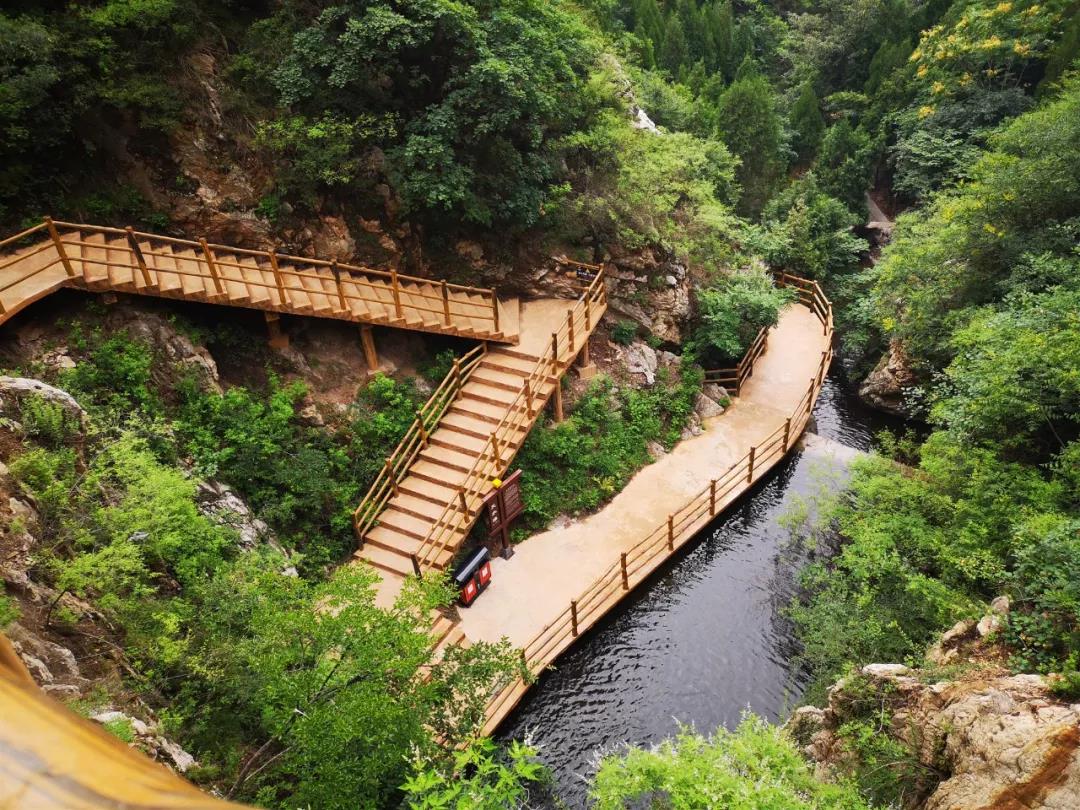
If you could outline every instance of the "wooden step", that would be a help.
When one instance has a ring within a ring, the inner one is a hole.
[[[389,528],[420,541],[424,540],[428,535],[434,523],[434,519],[420,518],[391,506],[387,506],[380,514],[378,519],[380,527]]]
[[[135,288],[135,260],[126,237],[112,237],[107,240],[107,261],[109,262],[108,273],[110,285],[114,290],[129,290]]]
[[[504,347],[490,348],[480,365],[507,371],[512,373],[519,372],[523,374],[530,374],[537,366],[539,358],[510,352]]]
[[[420,459],[425,460],[462,473],[462,477],[470,471],[476,460],[476,456],[470,453],[453,450],[445,447],[430,446],[420,452]]]
[[[475,374],[462,389],[461,396],[468,399],[476,400],[505,408],[516,400],[517,391],[510,391],[487,384],[475,378]]]
[[[171,249],[155,245],[151,250],[143,249],[145,260],[149,268],[153,270],[155,285],[161,294],[171,297],[181,291],[181,283],[175,256]]]
[[[381,570],[402,576],[411,576],[414,572],[410,557],[384,547],[375,545],[369,542],[364,545],[356,554],[356,558],[363,560]]]
[[[522,391],[526,379],[525,375],[512,373],[482,365],[471,375],[470,380],[481,382],[487,386],[504,389],[516,394]]]
[[[327,314],[333,311],[334,307],[321,283],[320,279],[316,277],[313,268],[307,268],[301,272],[300,279],[301,284],[306,290],[314,314]]]
[[[108,285],[108,269],[105,263],[107,259],[107,251],[105,247],[105,235],[100,233],[90,233],[85,236],[83,241],[89,244],[83,246],[83,260],[84,270],[83,275],[84,281],[93,289]]]
[[[235,256],[235,261],[240,264],[239,273],[246,283],[249,301],[254,304],[266,304],[275,299],[280,300],[273,288],[274,283],[272,273],[265,273],[254,257],[246,255],[239,254]]]
[[[481,438],[445,429],[441,427],[429,437],[430,443],[435,446],[444,447],[464,453],[479,454],[489,445],[489,438]]]
[[[297,268],[293,265],[284,263],[279,259],[279,271],[282,276],[283,284],[286,290],[286,295],[292,310],[299,313],[305,314],[313,311],[310,297],[306,291],[297,273]]]
[[[447,429],[464,435],[482,439],[486,439],[494,429],[498,420],[493,422],[478,418],[468,413],[458,409],[456,405],[448,410],[440,421],[440,429]]]
[[[216,290],[207,265],[193,249],[187,248],[174,249],[178,270],[182,273],[180,277],[183,296],[195,300],[205,300],[208,295],[208,290]],[[206,285],[205,279],[210,279],[210,287]]]
[[[453,487],[420,478],[411,474],[399,483],[399,492],[414,498],[426,501],[442,509],[457,496],[457,489]]]
[[[464,481],[466,473],[458,469],[451,468],[439,462],[421,456],[410,468],[409,472],[410,476],[415,476],[423,481],[427,481],[438,485],[456,490]]]
[[[445,513],[446,503],[440,503],[434,500],[416,496],[402,490],[399,484],[399,494],[392,497],[387,506],[415,517],[433,522],[440,518]]]
[[[504,404],[494,405],[489,402],[475,399],[471,397],[463,390],[462,394],[452,405],[451,410],[468,415],[472,418],[489,423],[493,425],[498,425],[506,414],[507,406]]]

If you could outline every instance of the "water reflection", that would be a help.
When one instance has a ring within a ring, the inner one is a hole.
[[[559,660],[557,669],[546,674],[499,730],[503,738],[529,737],[542,748],[542,757],[555,771],[560,793],[572,806],[585,806],[586,777],[592,773],[598,756],[624,743],[647,744],[671,735],[682,722],[706,731],[721,725],[732,727],[747,708],[770,719],[782,718],[801,696],[806,678],[790,664],[798,647],[783,611],[793,596],[796,571],[806,562],[805,551],[791,544],[789,533],[777,521],[795,501],[821,489],[824,461],[819,451],[796,451],[731,511],[705,529],[700,538]],[[838,369],[828,377],[814,413],[817,434],[855,449],[868,450],[877,431],[897,424],[870,410],[846,392]]]

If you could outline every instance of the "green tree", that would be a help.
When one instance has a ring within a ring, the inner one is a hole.
[[[762,327],[773,326],[778,322],[780,310],[793,299],[791,291],[774,287],[767,275],[757,272],[739,272],[718,280],[710,286],[697,290],[698,322],[694,332],[694,343],[705,367],[713,367],[741,359]]]
[[[820,108],[820,104],[811,82],[804,82],[790,114],[790,123],[795,135],[792,145],[800,161],[807,161],[814,156],[826,127]]]
[[[872,163],[874,155],[874,145],[868,133],[862,127],[855,127],[845,118],[830,127],[823,137],[814,169],[821,187],[825,192],[840,200],[854,212],[862,214],[866,211],[865,194],[870,185]]]
[[[462,810],[514,810],[528,805],[532,792],[551,780],[550,772],[539,762],[536,749],[513,740],[503,751],[489,738],[478,738],[448,758],[418,758],[413,763],[413,773],[403,786],[409,810],[441,810],[450,806]]]
[[[771,195],[780,179],[786,164],[781,124],[776,108],[776,100],[768,80],[761,75],[750,75],[736,80],[724,93],[718,105],[718,124],[720,136],[726,145],[741,161],[736,175],[743,192],[739,205],[741,211],[751,214],[757,214]]]
[[[682,66],[687,63],[690,54],[682,20],[676,13],[668,17],[659,62],[662,67],[672,76],[677,77]]]

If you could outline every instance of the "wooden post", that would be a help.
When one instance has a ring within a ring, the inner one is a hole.
[[[756,447],[752,446],[750,449],[749,456],[747,482],[751,483],[753,479],[754,466]]]
[[[415,414],[416,418],[416,423],[423,447],[427,449],[429,442],[429,438],[423,422],[422,415],[418,409]]]
[[[562,392],[561,380],[556,376],[553,400],[554,417],[555,423],[562,423],[564,420],[564,416]]]
[[[498,304],[498,299],[496,291],[493,289],[491,292],[493,319],[493,331],[497,334],[500,330]]]
[[[279,267],[275,251],[267,251],[267,253],[274,277],[278,292],[281,307],[288,307],[288,302],[282,276]]]
[[[567,312],[568,336],[569,346],[569,350],[572,356],[575,349],[575,338],[574,327],[573,310]]]
[[[378,367],[379,363],[373,336],[373,328],[368,325],[362,325],[360,329],[362,348],[369,371],[374,372]]]
[[[714,479],[710,481],[710,516],[712,517],[716,515],[716,480]]]
[[[578,635],[578,625],[577,604],[577,600],[571,600],[571,607],[572,634],[575,639]]]
[[[817,376],[817,386],[820,387],[823,381],[823,379],[826,369],[826,362],[828,351],[823,351],[818,375]]]
[[[462,387],[462,376],[460,364],[460,360],[456,357],[453,362],[454,385],[455,391],[455,396],[459,393]]]
[[[129,226],[125,229],[129,244],[143,279],[145,287],[149,288],[153,286],[150,274],[143,254],[135,236],[133,228]]]
[[[418,578],[422,578],[422,574],[417,555],[412,553],[410,556],[415,576]]]
[[[526,401],[527,413],[529,419],[531,420],[534,415],[532,390],[531,389],[531,378],[526,378],[524,382],[524,396]]]
[[[335,259],[331,264],[331,270],[333,274],[340,304],[342,312],[349,312],[349,306],[347,302],[342,284],[340,270],[338,263]]]
[[[393,299],[395,307],[396,318],[402,318],[402,306],[400,298],[400,291],[397,270],[391,270],[391,283]]]
[[[782,288],[786,287],[786,271],[782,271],[780,281],[780,287]]]
[[[501,456],[498,438],[497,435],[497,431],[493,431],[490,438],[495,460],[501,462]]]
[[[668,537],[668,545],[669,551],[674,551],[674,532],[673,515],[669,514],[667,521]]]
[[[465,496],[463,487],[459,487],[458,492],[458,496],[461,509],[462,513],[467,515],[469,511],[467,500]]]
[[[444,279],[441,283],[441,291],[443,304],[444,318],[445,325],[451,325],[451,315],[447,282]]]
[[[267,325],[269,336],[269,344],[272,348],[279,349],[287,348],[289,344],[289,339],[288,334],[281,329],[280,322],[280,316],[277,312],[264,311],[264,317]]]
[[[591,308],[591,298],[587,295],[584,302],[585,310],[585,325],[587,333],[591,333],[592,329]]]
[[[384,462],[384,470],[386,473],[390,482],[392,491],[396,497],[399,493],[398,486],[391,462],[388,457]]]
[[[811,413],[813,404],[813,398],[815,385],[812,379],[808,391],[806,410],[807,415]]]
[[[199,242],[205,257],[209,270],[214,282],[215,289],[218,295],[224,294],[221,280],[210,248],[205,238],[200,238]]]
[[[558,338],[557,333],[553,332],[551,336],[553,363],[553,369],[557,376],[557,374],[560,364],[559,357]]]
[[[621,555],[621,565],[622,585],[624,590],[629,590],[627,563],[627,555],[624,551]]]
[[[57,250],[58,255],[64,267],[68,277],[74,277],[75,273],[69,259],[54,222],[51,217],[45,217],[45,222],[51,238]]]
[[[786,453],[788,449],[788,443],[789,443],[791,419],[789,416],[785,421],[783,437],[783,445],[782,443],[783,452]]]
[[[587,368],[591,365],[589,344],[588,337],[586,337],[583,343],[582,349],[579,357],[578,364],[579,368]]]

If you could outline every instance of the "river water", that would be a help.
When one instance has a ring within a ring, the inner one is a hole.
[[[876,432],[899,424],[862,405],[850,391],[838,362],[833,365],[815,408],[810,431],[843,447],[826,442],[793,452],[744,498],[701,532],[698,538],[556,662],[556,668],[544,674],[518,708],[499,729],[501,739],[529,738],[555,773],[559,795],[572,807],[587,806],[587,778],[595,771],[596,758],[625,744],[649,745],[673,734],[681,722],[708,733],[718,726],[734,727],[747,708],[771,720],[783,719],[798,702],[806,677],[792,662],[799,649],[783,610],[795,594],[795,576],[807,558],[778,519],[824,487],[836,487],[842,479],[849,450],[869,450]]]

